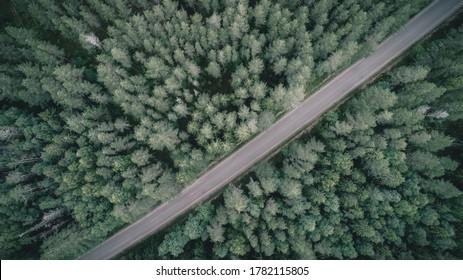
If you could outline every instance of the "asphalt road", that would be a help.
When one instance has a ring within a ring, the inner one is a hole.
[[[462,6],[463,0],[437,0],[423,10],[396,33],[387,39],[368,57],[357,62],[339,74],[301,104],[289,112],[271,127],[257,136],[230,156],[226,158],[209,171],[199,177],[195,182],[188,186],[177,196],[170,201],[161,205],[136,222],[118,232],[88,253],[79,258],[84,259],[110,259],[147,237],[158,231],[172,221],[201,202],[206,200],[232,180],[241,174],[309,123],[358,86],[378,73],[389,62],[431,31]]]

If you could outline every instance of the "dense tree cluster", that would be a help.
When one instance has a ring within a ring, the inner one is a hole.
[[[377,259],[415,259],[462,258],[463,181],[460,163],[463,153],[461,127],[463,104],[463,25],[442,37],[418,46],[402,64],[384,75],[378,82],[360,91],[337,111],[329,111],[313,132],[293,142],[271,161],[261,163],[245,178],[238,183],[227,187],[220,199],[202,206],[188,217],[184,223],[177,225],[166,234],[148,242],[137,252],[129,254],[126,258],[225,258],[278,259],[299,258],[340,259],[368,258]],[[457,132],[451,130],[458,126]]]
[[[211,163],[271,124],[278,114],[298,104],[310,90],[325,78],[371,50],[388,34],[398,28],[429,1],[417,0],[412,4],[402,0],[369,1],[353,0],[295,1],[139,0],[135,1],[115,0],[44,0],[24,1],[17,0],[1,3],[0,19],[6,23],[0,32],[0,140],[1,146],[0,217],[4,225],[0,230],[1,258],[71,258],[80,254],[125,224],[133,221],[151,208],[175,195]],[[237,212],[236,219],[247,210],[248,195],[240,188],[227,194]],[[412,70],[394,73],[394,83],[410,82]],[[437,120],[446,114],[455,115],[449,111],[430,110]],[[246,239],[242,236],[231,243],[237,252]],[[349,133],[349,123],[334,124],[340,132]],[[280,187],[268,181],[269,195]],[[427,154],[417,152],[414,160],[419,163]],[[301,193],[294,189],[287,199]],[[197,237],[199,233],[191,232],[188,237]],[[426,174],[431,165],[419,171]],[[393,170],[388,176],[394,177],[397,172]],[[378,178],[385,175],[377,170]]]

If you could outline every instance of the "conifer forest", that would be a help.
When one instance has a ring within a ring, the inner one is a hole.
[[[87,252],[124,227],[136,221],[151,210],[174,197],[206,170],[268,127],[342,70],[374,51],[383,40],[398,30],[432,1],[425,0],[57,0],[2,0],[0,9],[0,259],[74,259]],[[157,233],[118,257],[124,259],[463,259],[463,15],[459,13],[395,60],[373,80],[364,84],[323,114],[317,121],[212,197]]]

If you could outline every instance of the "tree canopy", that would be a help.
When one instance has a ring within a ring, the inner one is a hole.
[[[0,179],[0,257],[5,258],[74,258],[159,204],[172,198],[209,166],[273,123],[277,117],[298,104],[327,78],[369,52],[427,4],[429,0],[338,1],[156,0],[84,0],[15,0],[0,4],[0,20],[5,23],[0,30],[0,168],[3,175]],[[314,135],[294,142],[274,162],[261,164],[245,179],[228,188],[216,202],[202,206],[151,250],[158,257],[198,257],[230,258],[262,256],[275,258],[298,257],[339,258],[409,256],[412,245],[426,246],[422,255],[454,251],[456,209],[460,198],[458,157],[449,156],[450,149],[461,152],[458,135],[449,132],[462,117],[461,94],[461,33],[460,29],[415,51],[412,62],[395,68],[340,110],[328,113]],[[211,252],[199,246],[198,239],[210,243]]]
[[[158,235],[136,251],[126,254],[124,258],[142,258],[147,259],[170,258],[233,259],[237,258],[260,259],[462,259],[463,184],[461,173],[462,144],[461,119],[462,84],[455,81],[462,75],[462,69],[463,28],[459,20],[460,26],[416,46],[400,64],[371,85],[354,93],[352,98],[336,110],[327,112],[314,130],[295,140],[269,161],[260,163],[245,177],[226,188],[221,197],[205,205],[214,214],[208,223],[206,234],[192,238],[184,245],[182,254],[159,254],[158,241],[167,242],[169,236]],[[191,221],[199,218],[200,213],[196,211],[189,215],[184,223],[173,226],[172,231],[186,231]],[[446,117],[440,117],[434,112],[447,112]]]

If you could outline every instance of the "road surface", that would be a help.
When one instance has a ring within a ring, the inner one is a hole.
[[[411,20],[404,27],[387,39],[368,57],[357,62],[342,72],[298,106],[286,114],[272,126],[257,136],[206,173],[200,176],[195,182],[188,186],[177,196],[171,200],[161,205],[136,222],[118,232],[91,251],[81,257],[81,259],[110,259],[147,237],[158,231],[172,221],[201,202],[205,201],[229,182],[241,174],[324,112],[358,86],[382,70],[389,62],[431,31],[462,6],[463,0],[437,0],[432,3]]]

